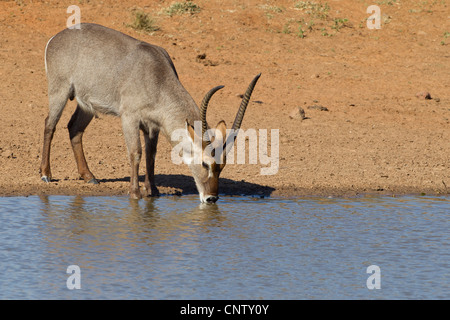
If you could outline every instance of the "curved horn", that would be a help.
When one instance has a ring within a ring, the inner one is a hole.
[[[249,100],[253,90],[258,80],[261,75],[261,73],[260,73],[253,79],[244,95],[243,99],[240,106],[233,124],[232,129],[235,131],[239,129],[241,125]]]
[[[201,112],[202,130],[202,139],[205,135],[205,131],[206,133],[208,129],[207,127],[206,114],[209,101],[215,92],[216,92],[224,87],[225,86],[217,86],[212,89],[206,94],[201,103],[200,112]],[[207,144],[210,144],[211,142],[208,136],[206,140]]]
[[[231,133],[227,136],[223,145],[223,151],[226,155],[229,151],[237,137],[237,132],[240,128],[250,97],[255,86],[258,80],[262,73],[260,73],[253,79],[248,88],[244,96],[232,127]]]

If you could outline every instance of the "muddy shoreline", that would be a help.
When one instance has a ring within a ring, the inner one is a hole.
[[[342,197],[366,195],[448,195],[450,184],[450,71],[449,54],[450,38],[444,36],[450,29],[447,4],[443,2],[379,4],[384,19],[379,30],[370,30],[365,25],[367,16],[365,4],[347,0],[329,2],[325,15],[317,16],[309,10],[301,10],[290,0],[260,2],[252,0],[241,6],[234,1],[195,1],[202,10],[191,14],[163,14],[172,1],[134,1],[132,6],[125,2],[104,0],[100,5],[85,1],[79,3],[83,21],[101,24],[166,49],[174,63],[182,83],[198,104],[208,90],[218,85],[226,86],[211,100],[207,117],[211,127],[224,118],[228,126],[232,123],[247,85],[257,73],[262,75],[254,91],[242,125],[242,129],[279,129],[279,166],[276,175],[261,175],[262,164],[230,164],[222,171],[220,192],[226,194],[280,197],[332,196]],[[101,182],[97,187],[80,182],[67,131],[67,124],[76,106],[75,100],[68,103],[56,130],[52,145],[51,168],[55,181],[47,185],[39,179],[44,123],[48,110],[47,86],[43,56],[47,41],[55,34],[65,28],[70,1],[49,2],[35,1],[0,1],[0,60],[0,196],[54,195],[111,196],[128,194],[129,166],[120,119],[102,115],[90,124],[83,137],[84,150],[91,170]],[[197,194],[188,166],[172,164],[168,140],[160,137],[156,159],[156,181],[162,194]],[[149,34],[129,27],[136,7],[150,14],[159,28]],[[269,138],[269,152],[274,151]],[[142,160],[140,175],[145,166]]]

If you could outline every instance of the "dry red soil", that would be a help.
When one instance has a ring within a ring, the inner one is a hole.
[[[450,4],[446,0],[426,1],[287,1],[194,0],[201,10],[195,14],[186,13],[169,16],[163,11],[171,6],[172,1],[75,1],[1,0],[0,6],[0,195],[66,194],[71,195],[127,195],[129,182],[129,165],[119,119],[102,115],[91,123],[84,134],[84,147],[90,169],[100,181],[100,185],[91,185],[79,180],[66,126],[76,106],[76,101],[69,102],[59,123],[52,145],[51,163],[54,182],[46,184],[40,180],[39,172],[44,124],[48,109],[44,54],[46,43],[52,36],[66,27],[68,5],[76,4],[81,10],[81,21],[101,24],[166,49],[172,57],[182,83],[198,104],[209,89],[218,85],[226,86],[211,99],[208,122],[213,125],[223,118],[230,126],[240,103],[240,97],[255,74],[262,73],[247,110],[242,129],[279,129],[279,169],[276,175],[260,175],[261,164],[228,164],[221,175],[221,192],[229,194],[253,194],[271,196],[386,194],[448,194],[450,189]],[[156,181],[162,194],[197,193],[187,165],[176,165],[171,162],[168,140],[161,136],[156,159]],[[159,30],[150,33],[140,32],[130,27],[135,9],[150,14]],[[365,11],[373,3],[381,9],[381,29],[368,29],[366,20],[371,14]],[[304,110],[306,119],[291,115],[299,106]],[[428,92],[431,99],[425,99],[419,92]]]

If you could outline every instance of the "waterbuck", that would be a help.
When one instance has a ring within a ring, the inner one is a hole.
[[[50,158],[51,142],[58,122],[68,99],[77,101],[77,107],[68,124],[69,134],[80,177],[89,183],[98,184],[97,180],[89,169],[83,152],[82,141],[83,132],[97,113],[109,114],[121,117],[122,127],[131,166],[130,185],[130,198],[141,199],[138,179],[139,165],[142,153],[140,138],[141,129],[145,140],[146,169],[145,180],[145,196],[154,196],[159,194],[154,179],[154,168],[157,143],[160,130],[167,136],[173,147],[174,143],[170,138],[173,132],[181,128],[193,146],[196,136],[193,125],[195,121],[201,121],[202,127],[201,151],[211,146],[212,138],[208,138],[209,127],[206,121],[206,111],[211,96],[223,86],[212,88],[206,95],[199,108],[180,82],[173,63],[168,54],[163,48],[143,42],[117,31],[95,24],[82,23],[74,28],[61,31],[48,41],[45,51],[45,66],[48,80],[49,114],[45,121],[44,138],[40,171],[41,179],[47,183],[51,181]],[[201,161],[187,161],[194,179],[202,202],[213,203],[217,201],[219,176],[225,165],[227,145],[225,141],[218,162],[215,153],[204,153]],[[251,82],[244,96],[232,127],[235,133],[240,128],[246,108],[255,85],[260,74]],[[226,136],[226,126],[224,121],[220,121],[214,130],[227,141],[235,142],[236,134],[230,140]]]

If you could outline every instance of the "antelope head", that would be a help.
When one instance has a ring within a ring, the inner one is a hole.
[[[191,124],[186,120],[186,130],[193,146],[193,151],[194,157],[201,157],[194,160],[192,157],[188,162],[194,178],[199,194],[202,203],[214,203],[218,200],[219,186],[219,176],[226,163],[226,154],[232,147],[235,141],[243,119],[252,92],[261,74],[258,74],[252,81],[244,95],[233,124],[228,136],[225,121],[220,121],[214,129],[209,129],[206,119],[206,113],[209,101],[214,93],[223,88],[223,86],[219,86],[212,89],[208,92],[202,101],[200,109],[201,115],[201,138]]]

